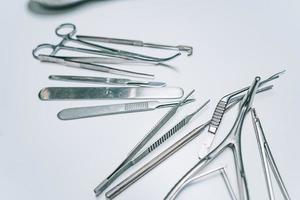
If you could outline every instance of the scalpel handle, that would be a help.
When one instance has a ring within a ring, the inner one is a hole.
[[[155,104],[158,104],[158,102],[154,101],[150,102],[140,102],[136,103],[116,104],[111,105],[95,106],[85,107],[71,108],[65,109],[59,112],[58,114],[58,118],[62,120],[70,120],[75,119],[92,117],[108,115],[127,113],[136,112],[148,111],[156,109]]]

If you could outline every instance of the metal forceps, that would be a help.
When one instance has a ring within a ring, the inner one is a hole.
[[[51,56],[54,56],[57,52],[61,50],[65,50],[84,53],[113,57],[145,61],[154,62],[162,62],[170,60],[180,55],[180,52],[174,55],[166,58],[161,58],[144,55],[112,48],[99,45],[82,40],[74,37],[77,30],[75,25],[70,23],[65,23],[57,27],[55,31],[56,35],[62,38],[62,40],[59,44],[55,45],[49,44],[40,44],[37,48],[33,50],[33,56],[38,59],[42,59],[37,55],[37,51],[43,49],[52,49]],[[69,46],[66,45],[67,42],[71,42],[88,47],[93,49],[82,48]]]
[[[104,190],[112,184],[115,179],[116,179],[124,172],[133,165],[144,157],[149,153],[155,148],[162,143],[158,144],[153,144],[153,145],[149,147],[149,152],[147,151],[143,151],[146,152],[141,154],[137,155],[146,144],[162,127],[165,124],[174,116],[178,109],[188,98],[194,91],[194,90],[188,94],[184,99],[179,102],[164,115],[159,121],[143,138],[131,151],[122,163],[103,181],[94,189],[96,196],[100,195]]]
[[[237,174],[238,178],[240,197],[243,200],[244,198],[243,194],[244,194],[242,187],[244,186],[248,198],[248,189],[246,181],[244,174],[243,165],[240,150],[240,143],[239,141],[241,133],[242,123],[247,112],[248,112],[256,90],[258,87],[266,83],[279,77],[284,71],[282,71],[273,75],[267,79],[260,82],[260,78],[256,78],[253,84],[250,88],[248,87],[242,89],[224,96],[218,104],[214,112],[212,119],[210,120],[208,133],[202,147],[205,150],[200,151],[199,155],[200,161],[189,170],[175,185],[169,192],[165,198],[167,200],[175,199],[181,188],[183,184],[202,170],[227,148],[229,148],[233,151],[235,158],[237,168],[240,170]],[[209,153],[205,155],[205,152],[209,151],[209,149],[213,141],[215,135],[217,131],[228,104],[231,102],[237,101],[235,100],[242,97],[237,95],[248,90],[247,96],[246,94],[240,106],[239,114],[233,127],[230,132],[220,144],[213,150]],[[248,110],[244,111],[246,107]]]
[[[277,167],[276,163],[272,154],[269,146],[264,133],[260,120],[257,116],[256,110],[253,107],[251,110],[252,120],[255,131],[257,141],[263,167],[266,182],[268,190],[269,199],[271,200],[275,200],[275,197],[273,189],[272,184],[270,173],[270,165],[276,180],[281,190],[283,196],[286,200],[290,200],[291,199],[288,193],[284,183]]]
[[[210,148],[212,144],[218,129],[224,114],[226,110],[226,108],[230,103],[235,102],[235,100],[240,98],[239,94],[243,93],[249,89],[249,87],[246,87],[226,95],[223,97],[221,99],[218,103],[214,111],[212,118],[211,118],[207,134],[204,137],[203,142],[201,145],[200,150],[198,155],[200,159],[207,155],[207,154],[210,150]],[[282,71],[280,72],[275,74],[264,80],[259,83],[259,87],[268,82],[278,78],[281,74],[285,72],[286,71]]]
[[[165,160],[174,154],[191,141],[201,134],[202,131],[208,126],[209,126],[211,120],[210,120],[205,123],[198,126],[191,131],[183,137],[173,144],[147,163],[133,173],[111,189],[105,194],[108,199],[112,199],[124,191],[153,169]],[[226,112],[236,105],[239,102],[243,99],[244,95],[240,95],[231,100],[226,108],[225,112]],[[256,92],[258,93],[266,91],[272,89],[272,85],[261,88]],[[230,193],[232,193],[232,190],[230,190]]]

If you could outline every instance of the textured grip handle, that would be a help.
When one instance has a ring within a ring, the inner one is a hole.
[[[168,139],[173,135],[180,129],[184,126],[186,125],[186,120],[184,119],[177,124],[171,129],[161,137],[155,142],[147,149],[149,153],[156,149],[156,148]]]
[[[226,109],[227,104],[228,103],[221,100],[218,104],[213,114],[213,116],[210,123],[209,127],[209,131],[213,133],[217,133],[216,132],[219,126]]]
[[[141,110],[145,110],[149,108],[149,106],[148,102],[142,102],[138,103],[131,103],[125,104],[125,111],[129,111],[128,112],[132,111]]]

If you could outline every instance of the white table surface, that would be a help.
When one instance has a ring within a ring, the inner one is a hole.
[[[109,36],[172,44],[186,44],[194,46],[194,55],[190,57],[183,56],[171,62],[175,69],[152,66],[133,67],[136,70],[155,73],[156,77],[172,86],[180,86],[187,92],[195,88],[197,101],[180,109],[178,113],[163,130],[172,126],[182,117],[194,110],[207,99],[211,99],[210,105],[194,118],[190,125],[183,130],[170,142],[163,145],[160,150],[145,160],[148,160],[195,127],[209,119],[217,102],[223,95],[250,84],[256,75],[266,77],[286,68],[286,74],[274,82],[274,89],[268,93],[257,95],[254,104],[261,119],[268,139],[279,168],[292,199],[300,199],[299,181],[300,177],[299,146],[299,113],[300,109],[299,68],[300,2],[295,0],[287,1],[227,1],[215,0],[211,1],[173,0],[125,0],[95,1],[72,9],[55,11],[37,10],[25,1],[4,1],[1,5],[1,53],[0,106],[1,110],[0,121],[0,200],[66,200],[105,199],[103,195],[96,199],[92,189],[117,166],[130,150],[163,115],[168,110],[164,109],[148,112],[110,116],[70,121],[59,121],[56,116],[59,110],[69,107],[115,103],[121,101],[83,101],[43,102],[38,99],[38,91],[45,86],[82,86],[84,84],[56,82],[46,79],[51,74],[100,75],[105,74],[69,68],[53,64],[43,64],[34,59],[31,54],[32,48],[41,43],[57,43],[59,39],[54,35],[54,30],[60,23],[71,22],[76,24],[81,34]],[[192,142],[144,177],[120,195],[117,199],[162,199],[181,176],[196,163],[201,136]],[[254,133],[250,116],[247,116],[243,130],[243,151],[250,191],[251,199],[268,199]],[[216,175],[204,181],[193,185],[180,194],[178,199],[230,199],[221,178]],[[236,189],[236,183],[232,155],[228,152],[216,162],[213,167],[226,165],[232,182]],[[217,142],[229,131],[237,111],[227,113],[218,134]],[[116,180],[116,184],[146,162],[144,161]],[[276,185],[277,197],[281,199]]]

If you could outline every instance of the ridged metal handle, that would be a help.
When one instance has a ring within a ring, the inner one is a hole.
[[[156,149],[159,146],[168,139],[179,130],[186,125],[187,121],[184,119],[182,120],[166,133],[161,137],[147,149],[149,153]]]
[[[146,109],[145,110],[149,108],[149,106],[148,102],[141,102],[139,103],[131,103],[125,104],[125,111],[129,111],[127,112],[131,111],[142,110]]]
[[[224,101],[220,100],[213,114],[209,127],[209,131],[213,133],[217,133],[216,132],[221,122],[223,116],[225,112],[227,104],[227,101]]]

